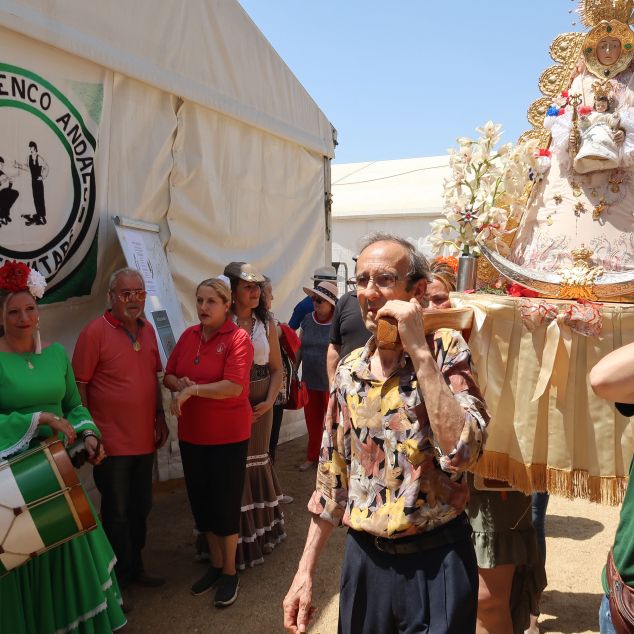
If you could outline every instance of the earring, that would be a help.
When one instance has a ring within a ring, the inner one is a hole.
[[[40,332],[39,323],[39,318],[36,326],[36,330],[34,334],[34,340],[35,354],[41,354],[42,348]]]

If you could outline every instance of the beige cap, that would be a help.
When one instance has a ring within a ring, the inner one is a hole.
[[[265,280],[264,276],[258,271],[251,264],[243,262],[230,262],[225,268],[223,274],[231,278],[231,277],[243,280],[249,282],[263,283]]]

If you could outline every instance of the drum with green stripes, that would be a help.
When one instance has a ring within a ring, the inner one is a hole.
[[[61,441],[54,441],[23,453],[7,461],[0,461],[0,575],[20,566],[31,558],[93,527],[95,523],[83,490]]]

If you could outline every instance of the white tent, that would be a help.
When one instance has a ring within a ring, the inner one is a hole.
[[[8,169],[14,165],[13,188],[20,193],[11,211],[13,221],[0,230],[0,258],[18,258],[35,265],[48,277],[59,302],[42,311],[45,336],[72,345],[79,329],[103,308],[107,275],[123,262],[110,217],[120,215],[159,224],[170,267],[187,321],[194,320],[193,291],[198,280],[221,272],[226,261],[248,260],[272,277],[276,287],[277,312],[287,315],[312,268],[329,260],[324,199],[328,190],[329,160],[333,155],[332,126],[236,0],[189,0],[185,3],[162,0],[108,0],[4,0],[0,5],[0,153]],[[32,139],[47,170],[43,183],[47,225],[28,221],[39,211],[27,163]]]
[[[429,222],[440,217],[443,209],[443,181],[450,173],[447,156],[341,164],[332,164],[332,223],[333,261],[346,262],[351,276],[353,269],[352,256],[356,253],[359,238],[373,231],[385,231],[416,240],[425,238],[430,233]]]
[[[190,324],[195,320],[194,289],[198,281],[220,273],[230,260],[250,261],[273,279],[277,313],[287,318],[313,268],[330,261],[330,244],[327,238],[330,161],[334,154],[333,127],[236,0],[107,0],[3,0],[0,4],[0,194],[0,213],[9,219],[0,226],[0,262],[15,258],[38,268],[49,280],[49,303],[41,312],[43,337],[65,343],[70,353],[80,329],[104,309],[109,274],[124,263],[111,218],[118,215],[159,225],[161,239],[185,318]],[[296,419],[282,431],[282,439],[299,427]]]

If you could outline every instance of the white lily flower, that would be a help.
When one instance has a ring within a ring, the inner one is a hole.
[[[520,145],[505,144],[498,148],[502,125],[489,121],[476,130],[481,136],[476,142],[463,136],[457,139],[458,147],[449,150],[449,165],[452,171],[450,176],[443,183],[444,218],[432,222],[432,233],[428,242],[434,252],[479,252],[476,241],[479,237],[497,246],[500,252],[508,248],[504,239],[509,233],[506,228],[509,217],[514,217],[521,210],[530,169],[534,171],[538,161],[535,157],[538,142],[532,140]]]
[[[496,145],[499,141],[501,134],[502,124],[495,124],[490,120],[482,126],[476,129],[476,133],[477,132],[484,138],[490,140],[492,145]]]

